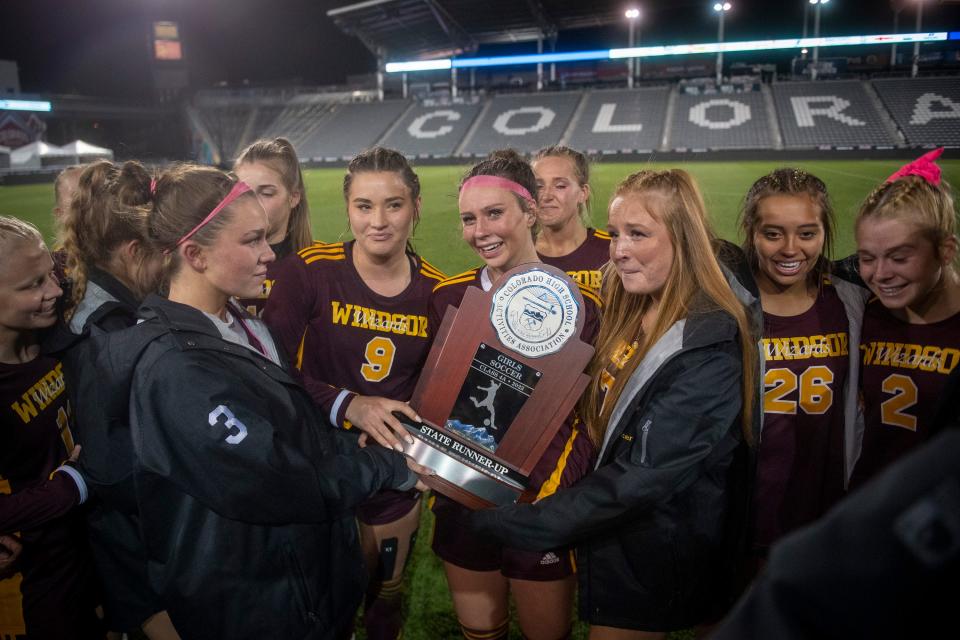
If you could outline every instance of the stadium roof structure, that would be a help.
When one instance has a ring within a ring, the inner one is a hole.
[[[483,0],[366,0],[345,5],[326,11],[328,15],[344,33],[356,37],[379,58],[433,59],[475,53],[481,44],[513,43],[555,39],[560,30],[599,27],[624,21],[623,2],[606,0]]]

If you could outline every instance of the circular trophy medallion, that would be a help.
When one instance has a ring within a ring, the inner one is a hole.
[[[537,267],[511,276],[494,292],[491,313],[491,322],[502,344],[509,349],[528,357],[540,357],[555,353],[576,333],[576,324],[580,310],[569,281]]]

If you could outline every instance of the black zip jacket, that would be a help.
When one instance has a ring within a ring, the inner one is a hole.
[[[133,485],[151,585],[158,594],[182,638],[337,638],[350,626],[365,583],[352,507],[383,488],[409,488],[415,480],[401,455],[380,447],[357,448],[355,436],[331,428],[315,410],[310,397],[283,368],[244,347],[223,340],[214,325],[198,310],[151,295],[140,309],[143,324],[100,337],[96,366],[105,391],[106,420],[129,420],[133,446]]]
[[[78,464],[91,491],[91,504],[86,513],[86,524],[95,565],[102,582],[104,617],[108,628],[115,631],[132,631],[140,628],[145,620],[163,609],[158,595],[151,589],[147,573],[147,562],[136,510],[133,479],[133,449],[127,420],[106,420],[102,410],[104,393],[111,393],[101,384],[95,368],[96,350],[102,342],[97,336],[131,327],[137,323],[138,300],[119,280],[98,268],[89,268],[86,295],[77,306],[68,327],[59,323],[53,337],[45,345],[47,349],[55,351],[63,363],[73,410],[72,427],[77,443],[83,447]]]
[[[745,488],[749,469],[747,447],[741,436],[741,390],[742,362],[735,320],[721,311],[706,311],[678,322],[653,346],[631,376],[615,406],[595,471],[570,488],[532,505],[514,505],[474,513],[471,523],[484,533],[520,548],[547,549],[575,542],[577,551],[581,617],[593,624],[651,631],[677,630],[701,623],[718,614],[730,600],[737,547],[742,539],[748,493]]]

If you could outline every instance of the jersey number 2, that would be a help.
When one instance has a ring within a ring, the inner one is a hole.
[[[366,381],[377,382],[384,380],[389,374],[392,368],[396,348],[391,339],[381,336],[373,338],[367,343],[364,354],[366,361],[361,367],[361,374]]]
[[[918,390],[913,380],[902,374],[892,374],[882,381],[882,392],[894,395],[881,403],[881,420],[885,424],[915,431],[917,427],[917,418],[903,412],[917,403],[918,395]]]

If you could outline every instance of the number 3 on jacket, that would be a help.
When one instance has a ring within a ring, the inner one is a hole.
[[[246,426],[234,416],[234,414],[224,405],[220,405],[209,413],[209,425],[216,426],[219,422],[221,416],[226,418],[224,425],[228,431],[229,435],[224,438],[227,443],[234,445],[238,444],[246,438],[248,432]]]

